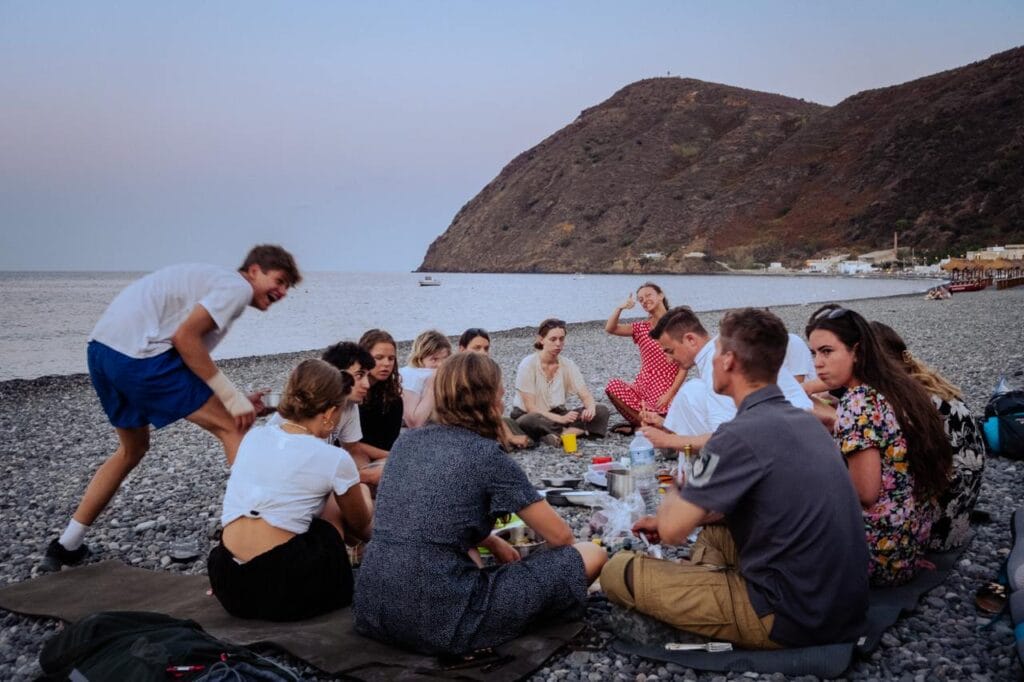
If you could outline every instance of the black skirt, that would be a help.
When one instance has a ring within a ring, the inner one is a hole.
[[[221,543],[212,550],[208,558],[208,571],[213,593],[228,612],[236,617],[274,621],[293,621],[307,619],[349,605],[353,594],[353,575],[344,543],[334,526],[320,518],[314,518],[307,531],[243,564],[237,563],[231,553]]]

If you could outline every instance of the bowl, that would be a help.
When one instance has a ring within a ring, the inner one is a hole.
[[[524,525],[498,531],[496,534],[504,539],[515,548],[521,557],[524,558],[546,546],[546,541],[537,537],[536,533],[530,528]]]
[[[577,488],[583,480],[579,478],[561,477],[551,477],[549,478],[543,478],[542,483],[549,488]]]
[[[597,501],[598,493],[593,491],[567,491],[560,494],[564,499],[571,504],[579,506],[598,507],[599,505]]]

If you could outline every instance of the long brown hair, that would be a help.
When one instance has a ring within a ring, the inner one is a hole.
[[[805,329],[806,337],[818,329],[831,332],[854,354],[854,373],[857,379],[882,394],[892,407],[900,427],[907,441],[907,457],[910,471],[913,476],[915,493],[924,493],[930,496],[940,494],[948,485],[948,475],[952,465],[952,451],[939,414],[932,403],[929,394],[884,349],[867,321],[859,314],[836,304],[828,304],[818,309],[811,317]]]
[[[901,336],[889,326],[877,321],[872,321],[870,325],[884,348],[894,360],[900,363],[908,373],[930,393],[947,402],[954,400],[962,400],[962,394],[961,390],[936,371],[911,354]]]
[[[500,367],[492,358],[480,353],[458,353],[439,367],[435,376],[433,389],[435,405],[432,419],[437,423],[465,428],[487,438],[495,439],[505,446],[504,433],[500,409],[496,403],[502,383]]]
[[[278,411],[280,415],[286,419],[308,419],[322,413],[332,407],[340,407],[351,391],[354,381],[348,373],[342,372],[327,362],[317,359],[310,359],[302,362],[293,370],[286,384]]]
[[[372,352],[372,348],[379,343],[387,343],[396,349],[396,359],[391,373],[388,378],[373,383],[364,402],[377,402],[385,413],[396,401],[401,404],[402,390],[397,358],[397,345],[393,337],[386,331],[379,329],[369,329],[359,339],[359,345],[368,352]]]

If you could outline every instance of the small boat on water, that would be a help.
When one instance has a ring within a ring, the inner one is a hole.
[[[955,293],[980,291],[985,289],[990,285],[991,280],[987,279],[967,280],[959,281],[951,283],[948,287],[948,291]]]
[[[441,281],[433,278],[428,275],[419,280],[419,286],[441,286]]]

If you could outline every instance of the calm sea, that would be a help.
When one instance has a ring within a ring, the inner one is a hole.
[[[249,308],[214,353],[215,358],[249,356],[320,348],[342,339],[356,339],[368,327],[386,328],[399,340],[409,339],[431,326],[453,336],[472,325],[494,330],[534,325],[547,316],[556,316],[571,322],[602,319],[646,278],[632,275],[587,275],[579,278],[569,275],[437,274],[441,287],[418,287],[419,273],[352,273],[312,272],[286,299],[264,314]],[[0,273],[5,302],[0,311],[0,380],[85,372],[85,345],[92,326],[118,291],[143,273],[52,272],[46,273]],[[659,276],[655,278],[673,304],[687,304],[698,310],[713,310],[747,305],[764,306],[873,297],[925,291],[930,281],[768,276]]]

